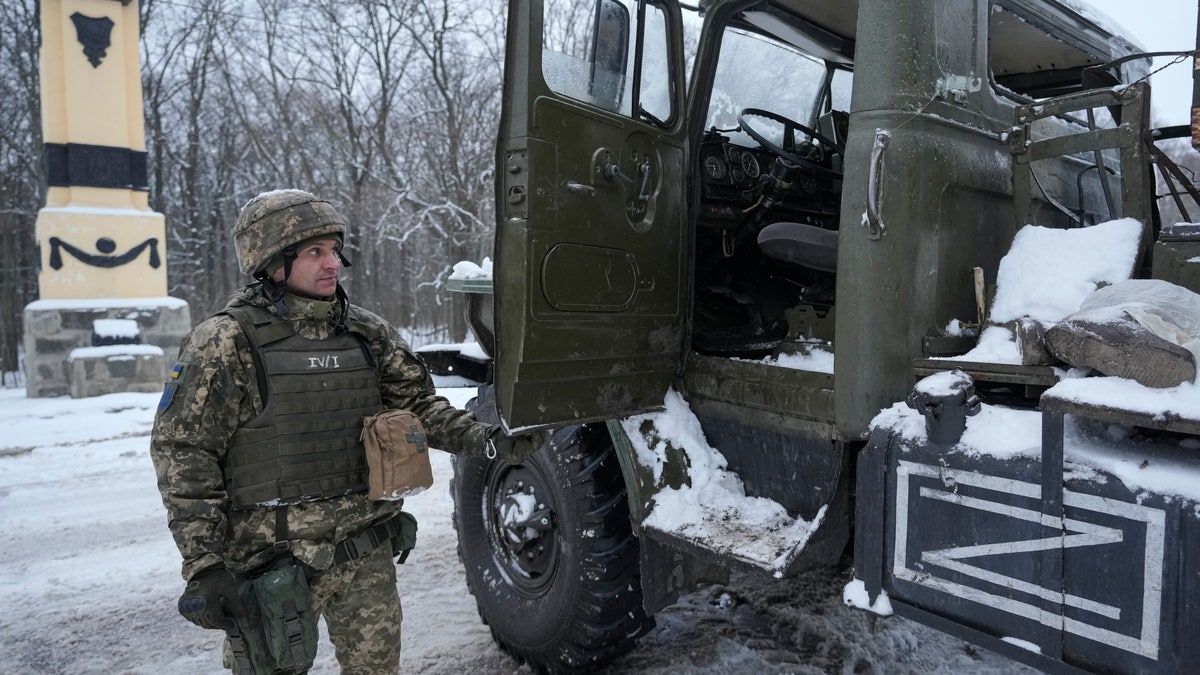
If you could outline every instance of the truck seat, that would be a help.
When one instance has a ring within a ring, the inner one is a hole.
[[[812,225],[792,222],[776,222],[762,229],[757,238],[758,245],[766,256],[779,261],[799,265],[809,269],[825,272],[836,272],[838,232]]]

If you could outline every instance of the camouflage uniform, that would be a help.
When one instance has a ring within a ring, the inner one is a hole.
[[[195,327],[183,343],[172,394],[164,395],[153,429],[151,451],[171,531],[182,555],[184,579],[219,563],[237,575],[260,568],[272,559],[277,528],[275,507],[230,510],[221,466],[234,431],[264,411],[249,340],[235,318],[220,313]],[[335,544],[395,515],[401,508],[397,501],[370,501],[363,492],[286,506],[286,529],[293,556],[318,572],[311,582],[310,600],[316,615],[324,615],[344,673],[395,673],[398,666],[401,610],[390,551],[378,550],[362,558],[334,566]],[[493,430],[439,396],[423,363],[381,317],[348,303],[349,317],[367,329],[367,344],[378,367],[381,400],[386,407],[411,410],[421,418],[431,446],[455,453],[480,454]],[[330,338],[343,301],[313,300],[287,294],[285,318],[299,335],[312,341]],[[252,304],[270,310],[276,306],[256,283],[234,294],[229,305]]]

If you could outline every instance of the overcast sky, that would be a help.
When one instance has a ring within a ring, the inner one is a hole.
[[[1187,50],[1195,48],[1198,0],[1080,0],[1090,4],[1130,31],[1136,40],[1148,51]],[[1189,120],[1192,91],[1190,62],[1185,61],[1170,67],[1152,78],[1154,118],[1157,125],[1187,124]],[[1172,60],[1168,58],[1155,59],[1155,69]]]

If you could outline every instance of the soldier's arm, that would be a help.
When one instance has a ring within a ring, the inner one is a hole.
[[[432,379],[424,363],[398,334],[379,319],[381,332],[371,340],[373,353],[380,362],[381,394],[385,407],[410,410],[421,419],[431,446],[456,454],[481,454],[493,427],[476,421],[471,413],[454,407],[447,399],[438,395]]]
[[[183,558],[183,576],[188,579],[196,572],[222,561],[228,502],[220,464],[233,434],[246,415],[245,410],[251,396],[257,394],[246,389],[246,382],[254,382],[243,359],[248,359],[248,345],[234,320],[223,317],[200,324],[190,335],[170,376],[156,416],[152,434],[151,453],[170,529]]]

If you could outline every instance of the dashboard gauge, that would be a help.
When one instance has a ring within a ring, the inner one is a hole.
[[[755,156],[749,152],[742,152],[740,161],[741,166],[746,176],[752,179],[758,178],[760,174],[760,166]]]
[[[715,155],[707,155],[704,160],[704,170],[707,176],[713,180],[719,180],[724,178],[726,174],[726,166],[724,161],[719,157]]]

